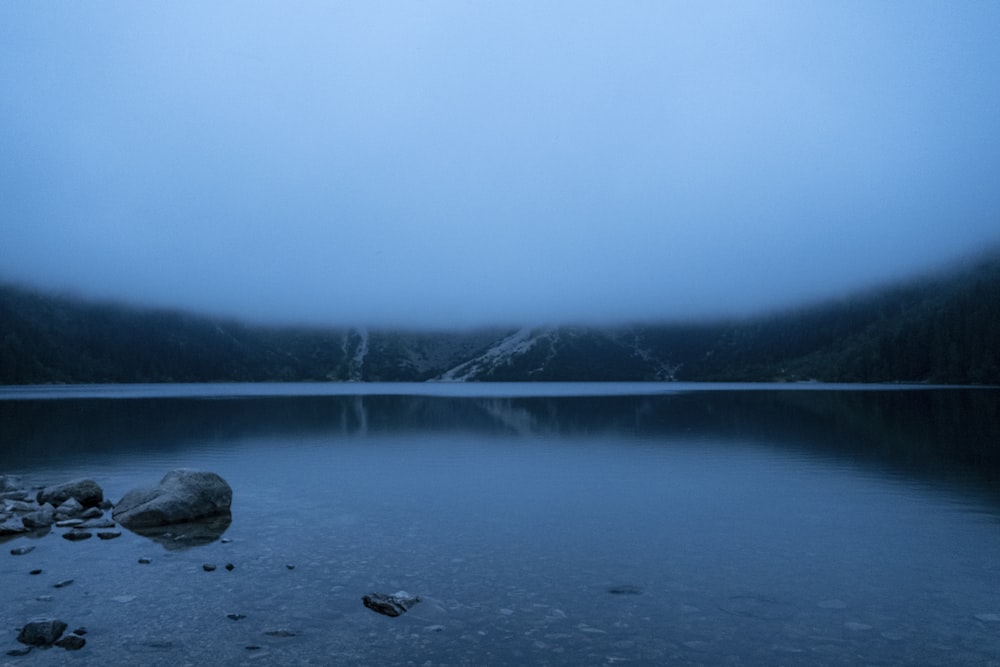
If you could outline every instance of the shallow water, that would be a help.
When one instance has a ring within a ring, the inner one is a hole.
[[[234,488],[233,516],[223,540],[192,548],[169,547],[126,531],[118,540],[68,542],[59,531],[6,541],[0,559],[6,650],[16,648],[17,628],[34,615],[54,615],[88,630],[86,647],[77,652],[39,649],[24,657],[0,657],[11,664],[672,664],[715,665],[1000,664],[1000,391],[985,389],[644,385],[239,385],[0,389],[0,470],[38,485],[91,476],[112,500],[178,466],[218,471]],[[363,608],[361,595],[404,589],[424,600],[396,619]],[[36,545],[30,555],[9,556],[11,547]]]

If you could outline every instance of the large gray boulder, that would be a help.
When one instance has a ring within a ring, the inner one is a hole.
[[[80,479],[58,485],[47,487],[38,493],[37,500],[39,504],[49,503],[56,507],[70,499],[74,499],[84,507],[92,507],[100,505],[103,500],[103,490],[95,481],[87,479]]]
[[[189,469],[177,469],[166,474],[158,485],[134,489],[128,492],[116,505],[112,515],[115,521],[129,529],[157,527],[200,520],[229,513],[232,499],[232,489],[225,480],[215,473]]]

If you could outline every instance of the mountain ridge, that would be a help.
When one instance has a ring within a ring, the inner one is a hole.
[[[256,325],[176,311],[102,303],[0,283],[0,384],[139,382],[276,381],[764,381],[932,382],[966,384],[1000,384],[1000,251],[993,251],[961,267],[802,308],[725,321],[595,326],[486,327],[467,331],[415,331],[353,327],[308,327]]]

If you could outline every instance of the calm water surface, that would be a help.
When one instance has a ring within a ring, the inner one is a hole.
[[[0,557],[3,652],[16,647],[17,628],[36,615],[54,615],[89,631],[82,651],[37,650],[21,658],[0,654],[0,664],[317,664],[394,664],[987,665],[1000,663],[1000,390],[809,385],[785,388],[733,385],[168,385],[133,387],[0,388],[0,471],[39,485],[90,476],[112,500],[178,466],[218,471],[234,488],[232,523],[219,540],[195,548],[125,532],[119,540],[68,542],[59,531],[6,541]],[[382,617],[361,606],[362,594],[404,589],[424,601],[399,618]],[[23,544],[37,548],[23,557],[8,552]]]

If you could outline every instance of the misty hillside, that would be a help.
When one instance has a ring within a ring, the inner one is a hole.
[[[606,327],[544,327],[483,329],[470,332],[429,332],[256,326],[169,311],[133,309],[118,305],[93,303],[11,286],[0,286],[0,384],[63,383],[251,381],[595,381],[654,380],[701,381],[786,381],[809,380],[859,382],[899,381],[1000,384],[1000,252],[973,265],[829,303],[761,317],[724,322]]]

